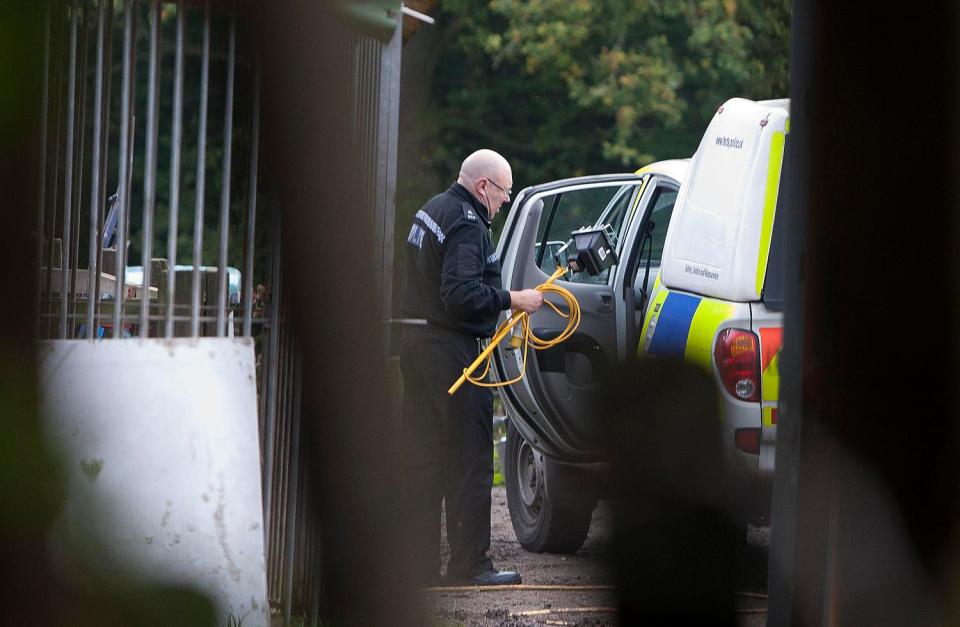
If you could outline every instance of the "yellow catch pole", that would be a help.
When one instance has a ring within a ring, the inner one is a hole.
[[[520,311],[519,315],[513,315],[507,323],[490,341],[487,346],[474,361],[448,390],[448,395],[453,395],[463,384],[467,379],[489,356],[496,347],[519,321],[529,314]],[[545,282],[540,287],[551,284],[554,280],[566,272],[563,267],[558,267],[557,271]]]
[[[514,315],[507,324],[491,340],[487,346],[476,359],[463,373],[453,385],[448,390],[448,395],[453,395],[466,380],[468,375],[470,375],[483,363],[499,343],[523,317],[529,315],[522,311],[519,315]]]

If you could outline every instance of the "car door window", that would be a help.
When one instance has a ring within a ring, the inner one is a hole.
[[[635,288],[647,294],[650,292],[661,262],[667,231],[678,193],[673,187],[660,186],[655,191],[650,204],[651,208],[649,218],[654,226],[652,231],[650,244],[645,245],[642,258],[640,260],[633,280]],[[647,258],[648,252],[650,272],[646,271]]]
[[[654,228],[652,232],[652,249],[651,262],[658,265],[662,257],[667,230],[676,200],[678,192],[672,188],[661,187],[656,190],[656,195],[653,201],[650,220],[654,221]]]
[[[550,274],[558,267],[555,256],[563,246],[570,242],[570,233],[583,227],[608,225],[614,234],[616,241],[612,243],[619,256],[628,216],[635,203],[641,184],[637,182],[627,185],[620,185],[571,190],[543,198],[544,208],[538,228],[536,243],[534,250],[535,261],[543,272]],[[611,268],[596,276],[590,276],[585,272],[569,274],[563,279],[571,282],[605,284],[609,278]],[[572,245],[561,256],[560,262],[565,265],[567,258],[576,253]]]

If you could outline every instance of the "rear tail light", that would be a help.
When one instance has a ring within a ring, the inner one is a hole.
[[[743,452],[751,454],[759,454],[760,450],[761,436],[761,429],[757,428],[743,428],[735,430],[735,444],[737,448]]]
[[[749,401],[760,401],[760,380],[758,350],[758,341],[756,335],[749,331],[738,329],[724,329],[719,335],[715,346],[714,357],[720,377],[727,392],[740,400]]]

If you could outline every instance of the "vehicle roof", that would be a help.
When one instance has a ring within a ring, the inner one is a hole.
[[[779,99],[774,99],[757,101],[757,104],[765,105],[766,106],[780,108],[784,110],[789,114],[790,112],[790,98],[781,98]]]
[[[649,173],[666,175],[682,183],[685,181],[690,162],[690,159],[670,159],[652,163],[643,167],[635,172],[639,175]]]
[[[524,198],[530,194],[546,192],[562,187],[580,183],[589,180],[599,182],[610,181],[648,174],[657,174],[671,177],[681,184],[685,182],[690,159],[671,159],[652,163],[632,173],[620,173],[580,176],[556,180],[524,188],[514,196],[512,208],[522,202]]]

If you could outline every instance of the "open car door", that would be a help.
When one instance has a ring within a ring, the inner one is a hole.
[[[643,310],[656,275],[669,219],[685,167],[684,162],[665,162],[675,164],[670,173],[642,170],[637,174],[605,175],[568,179],[525,189],[516,199],[497,246],[502,261],[504,288],[514,290],[533,287],[547,280],[560,264],[566,266],[568,257],[577,255],[570,233],[583,227],[608,227],[618,262],[594,277],[584,272],[568,272],[556,281],[578,298],[582,320],[576,332],[561,344],[543,351],[528,350],[523,380],[500,391],[508,416],[525,440],[544,453],[568,461],[589,461],[599,454],[595,409],[600,384],[613,365],[635,356]],[[495,375],[501,382],[516,377],[523,367],[523,351],[503,341],[494,352]],[[567,322],[546,305],[531,317],[531,329],[544,340],[558,336]],[[546,296],[562,308],[564,303],[550,295]]]

